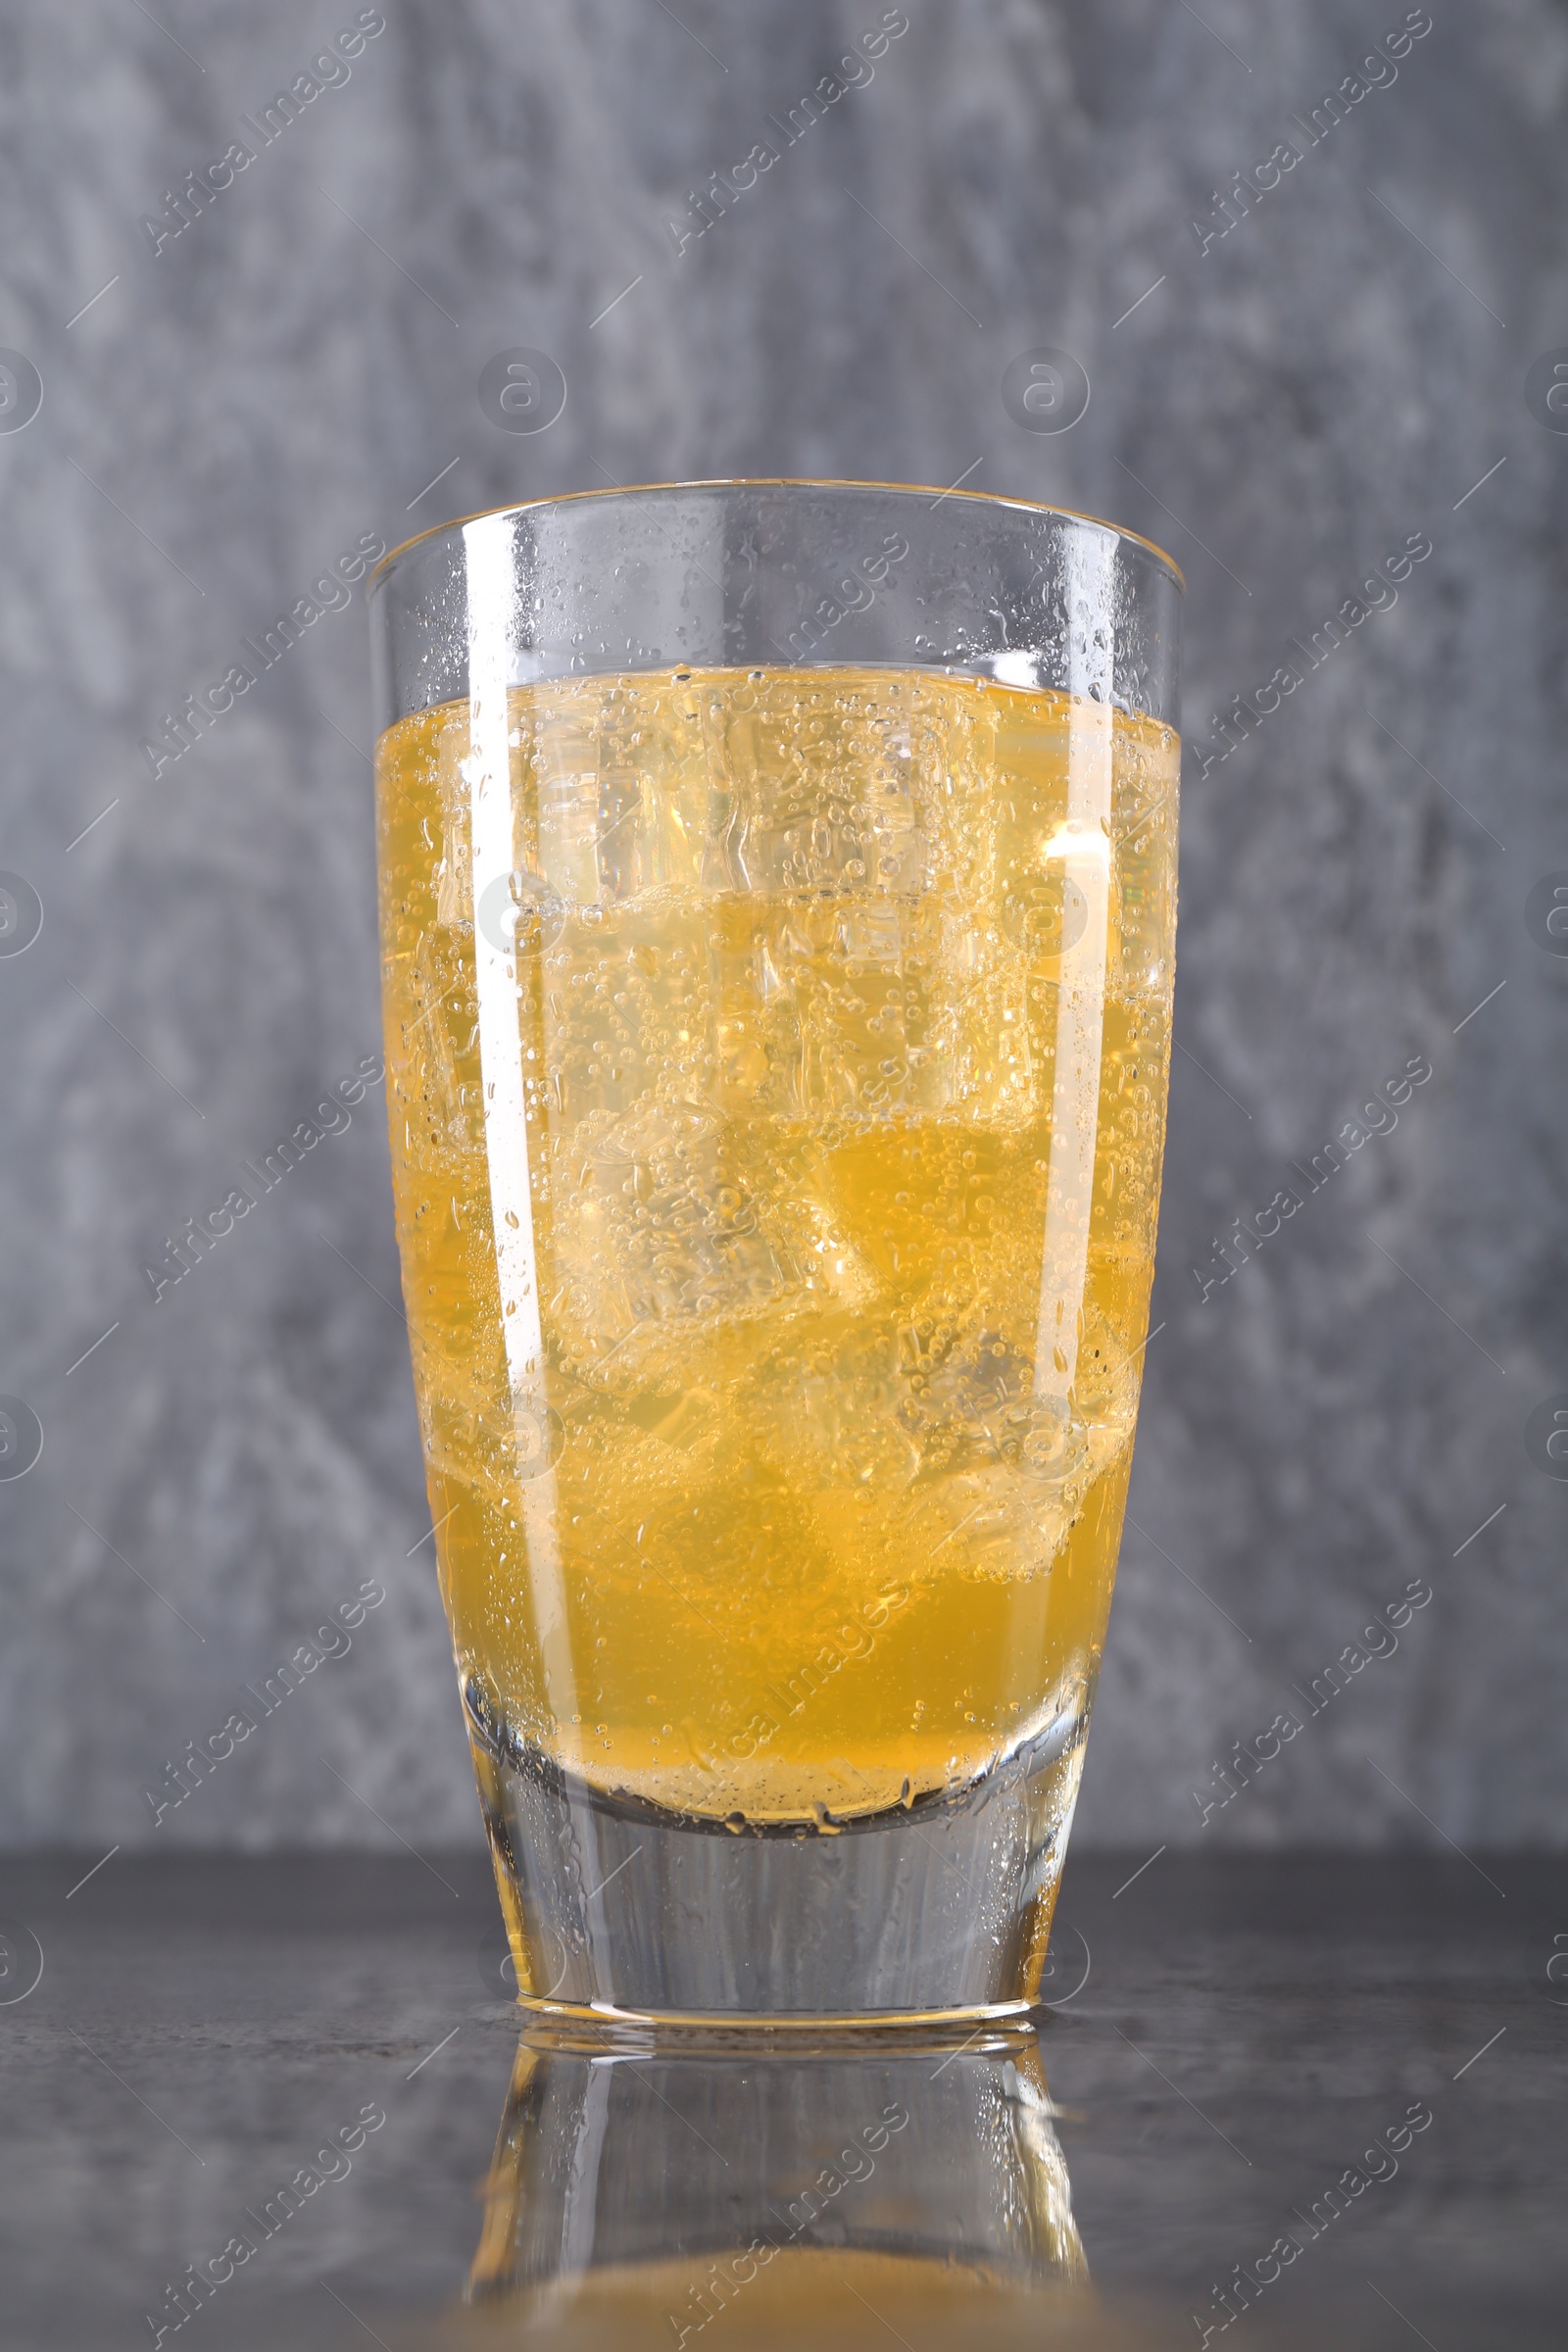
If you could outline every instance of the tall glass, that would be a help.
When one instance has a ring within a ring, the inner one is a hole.
[[[1108,1608],[1139,1394],[1163,1138],[1173,957],[1180,573],[1154,547],[1101,522],[1021,502],[849,483],[731,482],[592,494],[505,510],[423,535],[376,574],[377,787],[389,1109],[400,1245],[439,1566],[483,1809],[524,2002],[581,2018],[811,2027],[1017,2013],[1037,1996]]]

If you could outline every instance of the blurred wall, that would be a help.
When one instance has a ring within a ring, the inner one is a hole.
[[[1563,786],[1565,432],[1547,397],[1568,318],[1563,242],[1568,17],[1547,0],[1433,1],[1429,28],[1363,68],[1372,40],[1427,18],[1323,0],[907,1],[907,25],[747,191],[695,202],[886,17],[874,0],[385,0],[385,29],[350,2],[0,4],[1,361],[3,838],[14,913],[0,935],[4,1235],[0,1376],[31,1471],[0,1480],[0,1840],[74,1844],[470,1839],[478,1829],[431,1568],[393,1238],[380,1089],[156,1305],[139,1267],[378,1047],[365,608],[355,587],[177,760],[143,745],[341,557],[489,503],[619,481],[753,472],[886,477],[1017,493],[1108,514],[1168,545],[1189,576],[1181,966],[1161,1255],[1129,1529],[1080,1822],[1100,1841],[1561,1842],[1566,1486],[1544,1441],[1567,1375],[1565,963],[1546,917],[1568,841]],[[143,1789],[366,1579],[388,1596],[262,1732],[155,1830]],[[1066,348],[1094,387],[1070,432],[1029,430],[1003,402],[1007,362],[1040,345]],[[506,431],[475,388],[491,356],[523,345],[554,358],[569,395],[548,431]],[[165,194],[243,138],[257,157],[175,236]],[[1286,1710],[1303,1727],[1227,1806],[1212,1767]],[[264,143],[256,117],[358,23],[359,52]],[[1294,1185],[1301,1209],[1233,1277],[1217,1246]],[[1312,1157],[1354,1117],[1383,1128],[1311,1191]],[[1414,1058],[1432,1074],[1386,1117],[1362,1106]],[[1400,1628],[1361,1634],[1414,1581],[1432,1595]],[[1313,1679],[1358,1642],[1340,1692],[1311,1713]],[[1369,567],[1430,541],[1385,596]]]

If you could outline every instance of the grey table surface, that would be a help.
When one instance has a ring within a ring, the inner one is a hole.
[[[750,2200],[779,2211],[821,2154],[756,2129],[758,2067],[634,2051],[584,2102],[564,2080],[580,2058],[545,2060],[547,2094],[513,2102],[503,2132],[511,2188],[487,2178],[518,2049],[518,2013],[502,1981],[503,1939],[493,1890],[473,1857],[147,1860],[113,1857],[80,1885],[87,1857],[0,1862],[0,2342],[24,2349],[129,2344],[1409,2344],[1438,2352],[1563,2341],[1568,2234],[1568,1886],[1560,1863],[1460,1858],[1086,1856],[1068,1865],[1047,1985],[1055,2005],[1038,2021],[1050,2116],[1027,2161],[1089,2283],[1070,2265],[1012,2261],[1009,2276],[958,2333],[935,2294],[888,2316],[849,2289],[803,2314],[798,2334],[754,2293],[752,2313],[709,2308],[690,2285],[679,2313],[629,2308],[607,2329],[582,2298],[643,2230],[642,2252],[688,2258],[699,2283]],[[994,2134],[962,2116],[986,2108],[987,2069],[1016,2086],[1016,2050],[842,2061],[770,2060],[762,2096],[776,2125],[828,2083],[828,2136],[851,2123],[861,2067],[869,2115],[894,2081],[913,2128],[816,2227],[815,2243],[866,2244],[892,2227],[907,2269],[973,2265],[982,2238],[1006,2274],[1009,2194]],[[256,2249],[177,2326],[168,2289],[236,2236]],[[1431,2119],[1396,2159],[1362,2155],[1413,2107]],[[315,2160],[357,2117],[384,2116],[343,2166]],[[270,2199],[304,2169],[336,2176],[286,2213]],[[1224,2325],[1214,2289],[1251,2273],[1250,2304]],[[1357,2170],[1364,2186],[1323,2207],[1325,2190]],[[1300,2250],[1259,2286],[1283,2233]],[[471,2279],[500,2280],[476,2308]]]

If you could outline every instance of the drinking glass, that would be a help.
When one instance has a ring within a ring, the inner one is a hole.
[[[1016,2014],[1037,1997],[1108,1609],[1139,1395],[1161,1159],[1173,969],[1180,572],[1155,547],[1099,520],[1020,501],[869,484],[744,481],[613,490],[513,507],[427,533],[385,560],[372,586],[379,708],[376,775],[388,1098],[399,1240],[441,1589],[521,1999],[580,2020],[808,2029]]]

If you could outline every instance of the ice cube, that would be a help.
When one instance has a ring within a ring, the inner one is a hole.
[[[811,1155],[771,1120],[733,1121],[704,1103],[648,1103],[616,1122],[583,1122],[561,1150],[552,1182],[553,1216],[544,1292],[569,1352],[589,1379],[613,1356],[624,1356],[614,1385],[642,1380],[650,1348],[678,1339],[690,1373],[699,1366],[697,1334],[763,1317],[858,1303],[870,1295],[870,1277],[824,1196],[808,1183]]]

